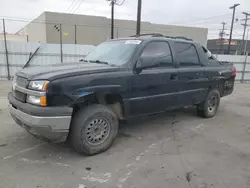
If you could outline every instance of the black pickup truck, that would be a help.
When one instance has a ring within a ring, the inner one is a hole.
[[[93,155],[107,150],[112,144],[117,135],[120,120],[124,120],[137,116],[146,115],[189,106],[196,106],[198,115],[207,118],[213,117],[217,112],[221,97],[233,93],[236,70],[232,64],[219,62],[206,48],[191,40],[183,37],[169,37],[158,34],[150,34],[110,40],[101,44],[92,52],[79,62],[57,66],[44,67],[34,67],[26,68],[18,72],[13,79],[12,91],[8,96],[10,113],[16,122],[34,136],[53,142],[63,142],[68,138],[73,148],[78,152],[89,155]]]

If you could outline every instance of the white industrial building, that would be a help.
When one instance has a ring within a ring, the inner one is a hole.
[[[24,28],[24,34],[28,36],[30,42],[53,43],[60,43],[61,40],[63,44],[85,44],[96,45],[110,38],[111,28],[111,22],[109,18],[97,16],[92,16],[71,14],[50,12],[43,12],[40,16],[30,23]],[[204,28],[189,27],[169,25],[155,24],[148,22],[141,22],[141,33],[161,33],[168,36],[184,36],[190,38],[199,42],[206,46],[207,42],[208,29]],[[120,20],[116,19],[114,23],[114,37],[125,37],[135,35],[136,31],[136,21],[126,20]]]

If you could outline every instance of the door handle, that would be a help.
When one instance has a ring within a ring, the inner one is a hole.
[[[178,80],[178,75],[174,74],[171,74],[170,77],[171,80]]]
[[[201,72],[196,73],[197,76],[203,76],[203,73]]]

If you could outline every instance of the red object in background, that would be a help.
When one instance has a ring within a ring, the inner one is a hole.
[[[234,77],[236,77],[237,71],[235,66],[233,66],[234,72]]]

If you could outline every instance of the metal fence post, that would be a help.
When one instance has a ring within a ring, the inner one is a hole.
[[[246,53],[245,60],[243,63],[244,63],[243,66],[242,74],[241,83],[245,82],[244,81],[244,78],[246,70],[245,71],[247,62],[248,54],[249,53]]]
[[[5,25],[5,21],[3,18],[3,28],[4,36],[5,50],[6,60],[7,72],[8,80],[10,80],[10,72],[9,65],[8,52],[7,43],[6,34]]]
[[[77,27],[78,26],[74,25],[75,29],[75,44],[77,44]]]
[[[60,24],[60,51],[61,63],[63,63],[63,52],[62,39],[62,24]]]

